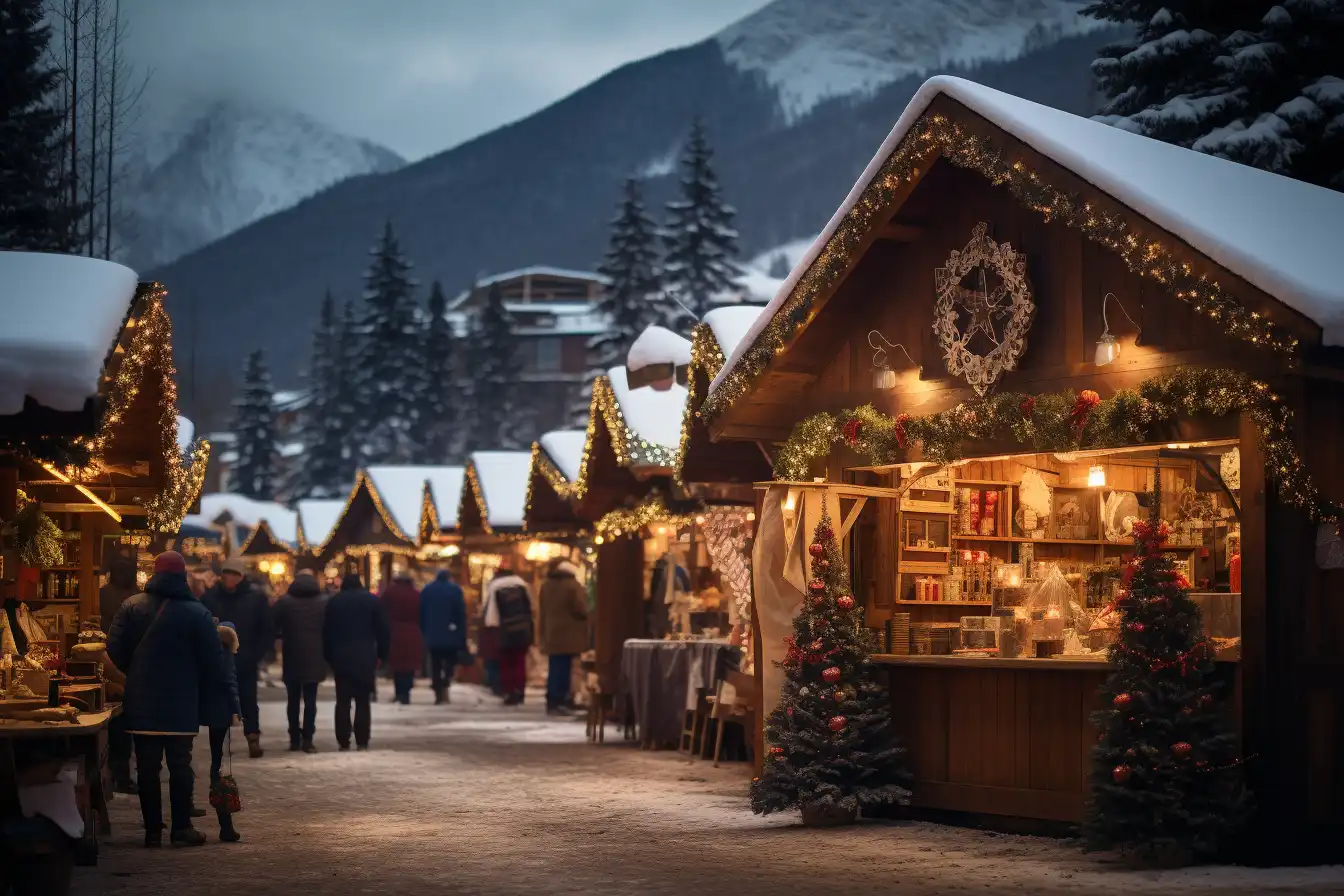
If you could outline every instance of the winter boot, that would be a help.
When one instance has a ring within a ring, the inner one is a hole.
[[[318,752],[316,747],[311,738],[304,738],[301,745],[302,752],[309,754],[314,754]]]
[[[447,702],[446,691],[442,687],[434,689],[434,705],[441,705]]]
[[[302,742],[297,738],[291,738],[288,749],[291,752],[299,752],[302,748]]]
[[[249,758],[255,759],[260,758],[265,754],[260,743],[260,733],[252,733],[246,735]]]
[[[172,831],[170,835],[170,844],[175,847],[193,847],[203,845],[206,841],[205,836],[192,827],[186,827],[181,829]]]
[[[219,838],[221,842],[233,843],[241,840],[241,836],[233,826],[232,815],[225,807],[216,807],[216,812],[220,830]]]

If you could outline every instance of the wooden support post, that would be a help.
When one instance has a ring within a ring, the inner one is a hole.
[[[754,590],[755,573],[753,568],[752,584],[753,594],[751,609],[752,642],[744,648],[752,651],[755,689],[752,700],[755,711],[753,715],[755,723],[752,734],[755,774],[759,775],[762,771],[765,748],[764,730],[765,725],[763,689],[763,651]],[[757,521],[761,520],[766,491],[757,489],[755,493],[755,516]],[[755,531],[753,527],[753,537],[747,549],[754,554]]]
[[[0,466],[0,521],[8,522],[13,519],[17,511],[18,468],[12,465]],[[0,560],[0,581],[4,582],[0,600],[17,596],[18,552],[13,548],[7,545]]]
[[[634,536],[606,539],[597,549],[596,614],[595,654],[600,683],[603,694],[614,694],[619,684],[621,656],[625,640],[642,635],[645,606],[643,590],[643,542]]]
[[[79,615],[81,622],[99,614],[98,568],[96,564],[96,556],[102,525],[101,514],[81,514],[80,525]],[[102,620],[104,626],[110,625],[110,620]]]

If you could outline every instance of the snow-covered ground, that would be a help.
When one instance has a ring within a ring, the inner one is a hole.
[[[111,805],[114,830],[97,868],[77,870],[73,896],[136,894],[291,896],[296,893],[353,894],[682,894],[698,892],[816,896],[883,894],[1177,894],[1344,893],[1344,867],[1265,869],[1219,867],[1157,872],[1132,872],[1104,859],[1083,855],[1071,841],[1001,835],[923,823],[875,823],[830,830],[803,829],[793,816],[761,818],[749,812],[746,766],[692,761],[677,753],[640,751],[609,726],[606,746],[588,746],[581,721],[545,717],[534,693],[526,706],[506,710],[477,687],[456,685],[451,706],[435,707],[423,682],[414,690],[412,707],[375,703],[372,752],[337,753],[331,728],[333,694],[329,683],[321,690],[316,756],[284,752],[284,692],[263,687],[262,723],[268,754],[259,761],[236,757],[233,766],[246,807],[236,821],[244,840],[235,846],[215,843],[213,818],[197,820],[212,841],[199,850],[142,850],[135,801],[119,796]],[[198,738],[197,773],[206,768],[206,745]],[[205,805],[204,781],[198,781],[198,804]]]

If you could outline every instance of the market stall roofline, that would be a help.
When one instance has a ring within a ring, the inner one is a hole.
[[[275,551],[258,549],[254,551],[253,548],[259,545],[265,547],[273,546],[283,548],[285,553],[292,555],[298,551],[298,545],[296,541],[291,541],[277,537],[275,532],[268,521],[263,518],[252,530],[238,552],[243,556],[276,553]]]
[[[296,510],[298,517],[298,544],[301,550],[317,553],[333,531],[345,504],[344,499],[303,499],[296,502]]]
[[[714,379],[709,392],[716,392],[792,295],[803,276],[828,246],[841,224],[936,97],[944,94],[1163,228],[1186,240],[1191,247],[1322,327],[1326,345],[1344,345],[1344,258],[1331,244],[1344,227],[1344,194],[1161,142],[1094,121],[1040,105],[959,78],[936,75],[921,87],[840,207]],[[1295,209],[1293,216],[1265,214],[1266,196],[1273,206]]]

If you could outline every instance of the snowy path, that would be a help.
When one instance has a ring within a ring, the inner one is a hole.
[[[471,686],[455,686],[452,707],[427,706],[428,688],[418,685],[411,708],[376,703],[372,752],[337,753],[331,729],[330,687],[324,688],[316,756],[284,753],[284,708],[279,691],[263,689],[263,726],[269,751],[262,761],[234,761],[246,808],[237,820],[243,843],[218,844],[213,817],[197,820],[211,841],[202,849],[144,851],[134,798],[118,797],[112,806],[113,834],[96,869],[78,869],[73,895],[128,894],[291,896],[296,893],[351,894],[697,894],[844,894],[1239,893],[1344,893],[1344,867],[1265,870],[1222,868],[1136,874],[1079,854],[1068,842],[996,835],[928,824],[875,824],[833,831],[802,830],[786,818],[760,819],[748,811],[744,767],[690,763],[673,753],[648,753],[622,746],[589,747],[580,721],[548,720],[536,705],[506,711]],[[199,737],[197,771],[208,768],[208,749]]]

